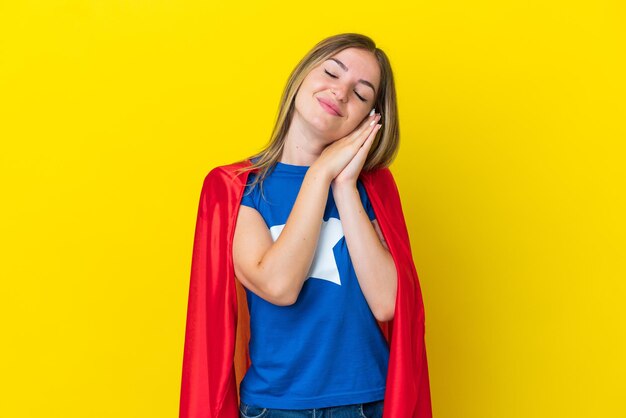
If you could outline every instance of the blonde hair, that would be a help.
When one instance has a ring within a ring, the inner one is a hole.
[[[270,139],[263,149],[247,159],[253,160],[251,165],[237,169],[237,175],[254,169],[258,174],[250,186],[251,190],[256,183],[260,183],[262,193],[263,181],[279,160],[283,150],[285,138],[294,112],[296,95],[301,84],[311,70],[338,52],[348,48],[358,48],[372,52],[379,63],[380,71],[380,85],[378,94],[374,101],[374,106],[378,113],[383,113],[380,122],[382,126],[377,133],[363,167],[362,171],[369,171],[389,166],[397,154],[399,143],[399,129],[395,85],[392,71],[388,57],[381,49],[377,48],[373,40],[365,35],[354,33],[345,33],[329,37],[319,42],[304,56],[291,73],[280,100],[279,111]]]

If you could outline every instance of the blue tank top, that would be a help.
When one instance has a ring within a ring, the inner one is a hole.
[[[240,385],[240,399],[245,403],[268,408],[291,409],[309,409],[369,402],[384,399],[389,353],[388,344],[373,315],[362,292],[352,264],[331,189],[329,188],[318,245],[311,268],[295,303],[289,306],[274,305],[245,288],[250,316],[250,334],[249,349],[251,364]],[[298,166],[279,162],[264,180],[262,197],[258,183],[252,190],[249,184],[257,174],[251,171],[241,204],[257,209],[265,221],[275,241],[285,225],[309,166]],[[370,220],[376,219],[362,182],[358,179],[357,186],[363,206]]]

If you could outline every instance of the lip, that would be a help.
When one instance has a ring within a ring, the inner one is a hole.
[[[322,107],[323,108],[329,113],[336,116],[342,116],[342,115],[336,105],[332,104],[325,100],[317,98],[318,101]]]

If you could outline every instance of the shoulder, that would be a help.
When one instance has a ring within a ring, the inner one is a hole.
[[[206,218],[210,213],[214,215],[216,207],[224,214],[232,208],[232,203],[238,199],[243,188],[247,177],[246,172],[238,175],[237,170],[250,164],[248,160],[244,160],[233,163],[214,167],[205,175],[200,194],[199,210],[198,217]]]
[[[223,165],[215,166],[205,175],[204,182],[205,185],[209,185],[216,186],[220,185],[227,186],[242,186],[248,172],[239,173],[239,170],[251,165],[250,161],[246,159]]]
[[[238,173],[237,169],[244,168],[251,163],[247,160],[213,167],[204,177],[201,189],[201,206],[206,212],[211,207],[219,204],[224,207],[230,207],[230,203],[238,199],[241,195],[250,171],[246,171],[242,173]]]

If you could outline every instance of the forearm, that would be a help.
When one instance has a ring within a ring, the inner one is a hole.
[[[263,257],[260,263],[260,268],[271,272],[277,283],[278,292],[288,301],[295,301],[305,281],[313,259],[319,238],[331,180],[311,166],[306,174],[293,207],[283,229],[277,239]]]
[[[378,320],[385,321],[393,318],[397,291],[397,274],[394,261],[389,251],[384,247],[361,202],[358,190],[355,184],[333,186],[333,196],[339,212],[347,246],[360,286],[373,314]]]

